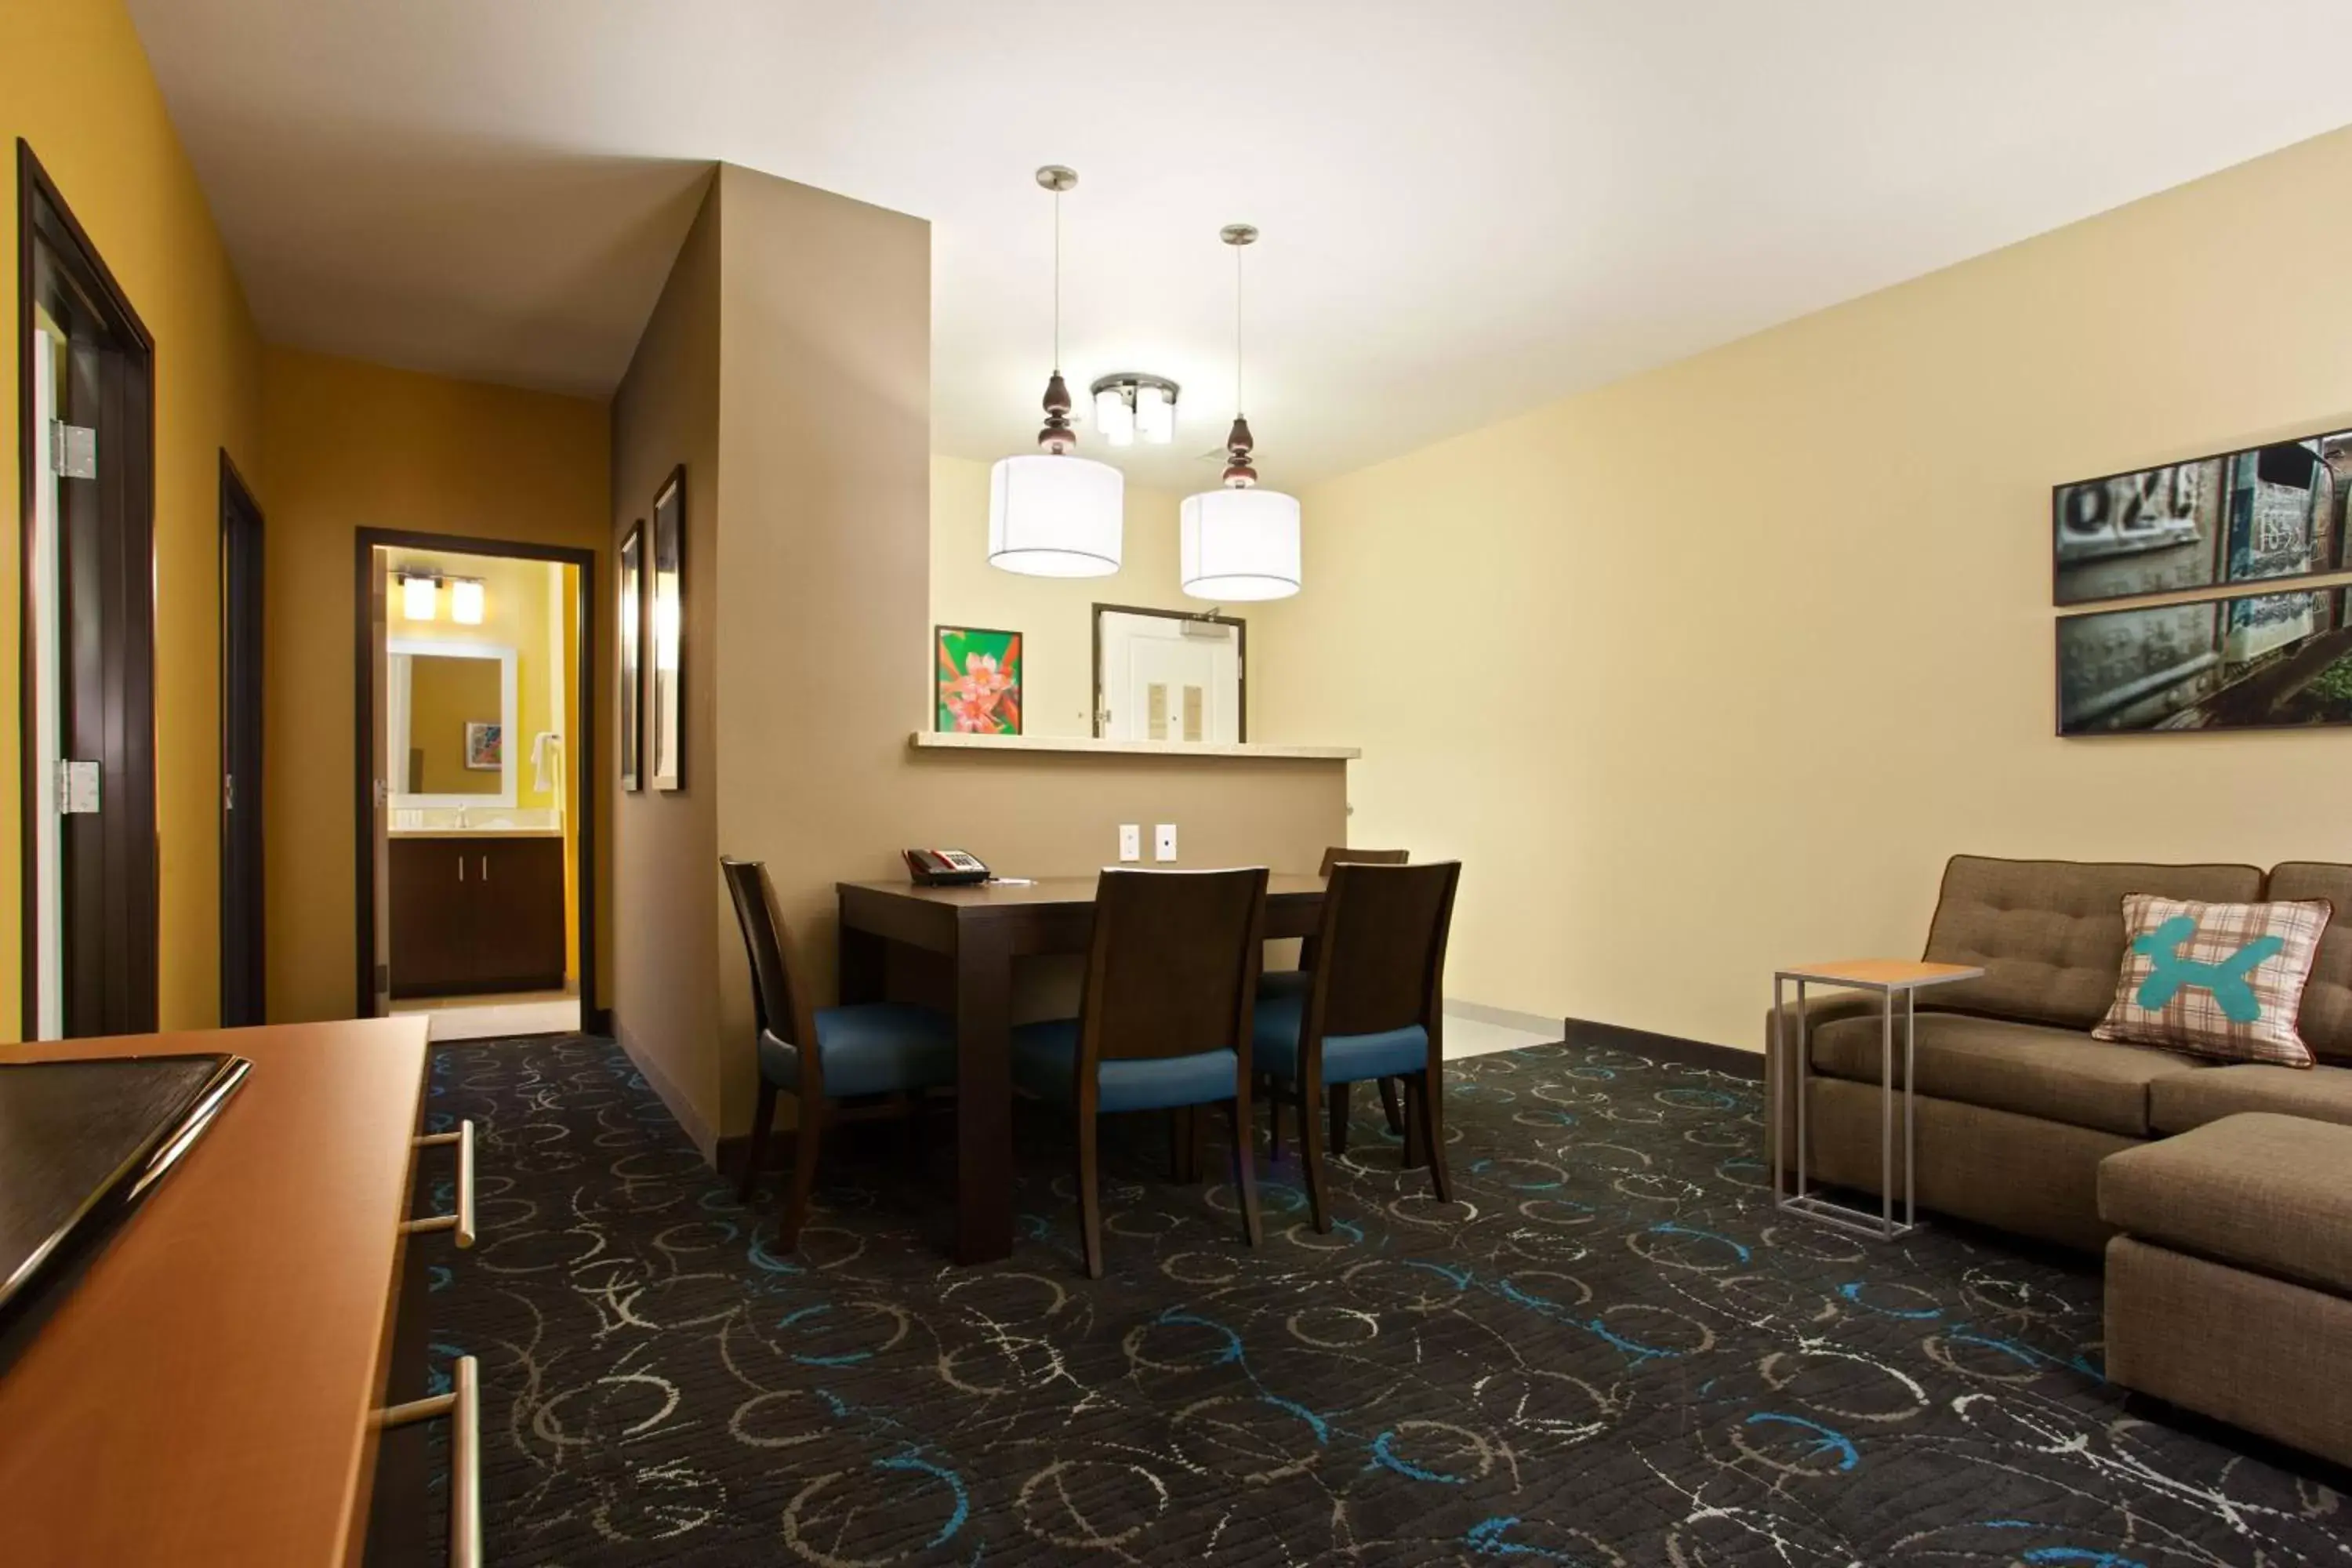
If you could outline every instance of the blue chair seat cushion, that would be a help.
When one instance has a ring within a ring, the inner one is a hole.
[[[953,1083],[957,1072],[956,1037],[952,1020],[934,1009],[906,1004],[861,1004],[816,1010],[814,1021],[825,1094],[830,1098],[902,1092]],[[763,1031],[759,1045],[761,1073],[771,1082],[790,1089],[798,1084],[799,1048]]]
[[[1417,1024],[1392,1030],[1343,1037],[1326,1036],[1322,1044],[1322,1082],[1330,1085],[1419,1073],[1427,1067],[1429,1043],[1426,1028]],[[1305,1001],[1303,994],[1266,996],[1262,992],[1254,1015],[1253,1067],[1288,1081],[1297,1079]]]
[[[1228,1047],[1181,1056],[1106,1059],[1099,1063],[1098,1110],[1108,1112],[1164,1109],[1225,1101],[1234,1098],[1238,1073],[1238,1055]],[[1061,1018],[1024,1025],[1014,1030],[1012,1044],[1013,1079],[1020,1088],[1042,1098],[1069,1101],[1076,1093],[1079,1021]]]

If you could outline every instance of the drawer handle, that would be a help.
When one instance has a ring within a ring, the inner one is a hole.
[[[461,1121],[457,1131],[421,1135],[413,1140],[415,1147],[423,1148],[455,1143],[457,1147],[457,1211],[453,1214],[413,1219],[404,1222],[400,1229],[405,1235],[454,1229],[456,1244],[461,1250],[472,1247],[476,1239],[475,1209],[475,1152],[474,1123],[468,1119]]]
[[[478,1568],[482,1554],[479,1473],[479,1403],[477,1358],[467,1354],[454,1362],[453,1392],[384,1408],[373,1413],[373,1426],[382,1430],[446,1417],[451,1418],[450,1546],[448,1560],[453,1568]]]

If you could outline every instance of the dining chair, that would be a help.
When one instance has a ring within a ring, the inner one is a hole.
[[[955,1082],[956,1038],[952,1021],[935,1009],[887,1002],[813,1009],[763,863],[722,857],[721,865],[748,951],[755,1005],[761,1088],[740,1184],[741,1201],[750,1202],[781,1089],[794,1095],[796,1118],[793,1174],[779,1238],[779,1251],[791,1252],[807,1216],[824,1127],[842,1116],[839,1101],[870,1096],[901,1096],[909,1113],[919,1109],[925,1089]]]
[[[1214,871],[1102,870],[1077,1016],[1020,1026],[1012,1045],[1014,1082],[1034,1096],[1071,1104],[1076,1111],[1081,1238],[1086,1274],[1099,1279],[1103,1270],[1097,1127],[1102,1113],[1164,1110],[1178,1111],[1179,1175],[1184,1176],[1198,1108],[1222,1104],[1229,1121],[1244,1237],[1253,1247],[1261,1242],[1250,1107],[1252,1020],[1262,949],[1266,869],[1252,868]]]
[[[1316,939],[1312,934],[1301,942],[1296,969],[1268,972],[1261,978],[1260,997],[1293,993],[1303,994],[1315,963]],[[1338,846],[1326,847],[1318,874],[1328,881],[1335,866],[1342,863],[1395,865],[1409,863],[1409,850],[1400,849],[1360,848]],[[1349,1086],[1335,1085],[1328,1101],[1330,1149],[1335,1155],[1346,1153],[1350,1110]],[[1384,1077],[1376,1081],[1390,1131],[1402,1136],[1406,1131],[1395,1079]],[[1280,1146],[1280,1101],[1279,1098],[1271,1100],[1276,1146]]]
[[[1442,1134],[1442,979],[1460,863],[1449,861],[1417,865],[1338,863],[1328,884],[1317,933],[1317,960],[1305,993],[1262,998],[1254,1018],[1254,1063],[1273,1079],[1277,1100],[1286,1092],[1299,1111],[1302,1156],[1315,1229],[1330,1229],[1322,1154],[1319,1102],[1328,1089],[1374,1077],[1402,1079],[1412,1132],[1404,1158],[1410,1167],[1417,1151],[1427,1164],[1437,1198],[1451,1201]]]

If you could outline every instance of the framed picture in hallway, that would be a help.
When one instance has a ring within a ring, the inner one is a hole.
[[[619,654],[619,749],[621,788],[633,793],[642,788],[642,754],[644,739],[642,693],[644,525],[641,520],[633,524],[617,554],[616,600]]]
[[[672,793],[683,788],[684,723],[683,715],[684,638],[683,555],[686,518],[685,469],[682,464],[674,469],[654,500],[651,549],[651,660],[650,732],[646,742],[653,789]]]
[[[1019,632],[978,628],[937,626],[934,635],[935,731],[1017,735],[1022,733],[1023,637]]]

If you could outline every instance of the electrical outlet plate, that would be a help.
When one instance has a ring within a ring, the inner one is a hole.
[[[1155,829],[1155,859],[1161,862],[1172,862],[1178,858],[1177,842],[1177,826],[1173,824],[1159,824]]]
[[[1124,824],[1119,826],[1118,833],[1119,837],[1118,858],[1121,862],[1136,862],[1141,859],[1140,826],[1136,824]]]

